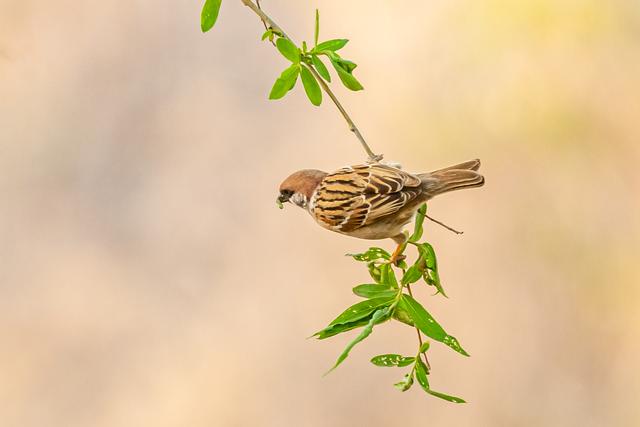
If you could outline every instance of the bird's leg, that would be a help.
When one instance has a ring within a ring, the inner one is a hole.
[[[406,246],[408,239],[407,233],[401,233],[391,238],[399,245],[392,254],[388,262],[397,266],[398,266],[398,263],[406,258],[406,256],[402,254]]]
[[[406,257],[405,255],[401,255],[402,250],[403,250],[405,245],[400,243],[392,254],[389,263],[393,264],[397,266],[397,263],[405,259]]]

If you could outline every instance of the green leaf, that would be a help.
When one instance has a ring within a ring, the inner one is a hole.
[[[409,295],[403,293],[397,306],[405,310],[408,315],[419,329],[428,336],[437,341],[442,342],[447,335],[445,331],[425,309],[422,305]]]
[[[331,77],[328,70],[320,58],[316,55],[312,55],[311,57],[313,64],[317,71],[320,76],[326,80],[326,81],[331,82]]]
[[[327,327],[321,331],[318,332],[311,336],[314,336],[320,340],[325,339],[356,328],[364,326],[368,323],[372,315],[373,314],[353,322],[343,324],[339,324]]]
[[[429,389],[428,393],[433,396],[438,397],[441,399],[447,400],[447,401],[455,403],[467,403],[467,401],[459,397],[453,396],[451,396],[447,394],[441,393],[438,391],[433,390]]]
[[[351,256],[357,261],[365,261],[367,262],[381,260],[389,260],[391,256],[387,251],[381,248],[377,247],[370,247],[366,252],[357,254],[346,254],[346,256]]]
[[[287,38],[281,37],[276,42],[276,46],[280,53],[286,58],[295,64],[300,63],[300,52],[298,48]]]
[[[393,269],[390,264],[385,263],[380,266],[381,276],[381,283],[386,284],[394,288],[398,288],[398,285],[394,270]]]
[[[344,70],[350,74],[352,74],[353,70],[358,66],[354,62],[338,57],[337,61]]]
[[[315,22],[314,41],[314,46],[317,46],[318,44],[319,30],[319,11],[320,10],[316,9],[315,18]]]
[[[389,307],[385,307],[375,311],[373,315],[370,320],[357,337],[349,343],[340,355],[334,365],[325,375],[329,373],[339,366],[348,356],[351,350],[354,346],[368,337],[372,333],[374,325],[381,323],[388,319]]]
[[[407,366],[413,363],[416,357],[407,357],[396,354],[382,354],[384,355],[379,355],[372,358],[371,361],[374,365],[382,367],[402,367]]]
[[[406,374],[403,380],[399,382],[393,385],[401,391],[407,391],[413,384],[413,371],[409,372],[411,373]]]
[[[381,283],[381,270],[379,266],[374,262],[370,262],[367,264],[369,271],[370,275],[375,282],[377,283]]]
[[[412,242],[416,242],[422,237],[423,231],[423,223],[425,218],[427,207],[426,203],[422,204],[417,212],[415,221],[414,230],[413,234],[410,236],[409,241]]]
[[[327,55],[332,62],[334,62],[345,71],[351,75],[353,71],[358,65],[353,62],[343,58],[338,54],[334,52],[325,50],[320,53]]]
[[[442,393],[430,389],[426,392],[434,396],[453,403],[467,403],[464,399]]]
[[[436,287],[437,291],[436,294],[439,293],[448,298],[441,284],[438,272],[434,270],[428,269],[424,272],[423,279],[428,285]]]
[[[311,103],[316,106],[320,105],[322,101],[322,93],[319,85],[316,79],[306,66],[302,66],[301,71],[301,76],[303,85],[306,93]]]
[[[201,28],[202,32],[206,32],[210,30],[215,24],[218,17],[219,12],[222,0],[206,0],[201,12]]]
[[[416,378],[423,389],[427,393],[436,397],[455,403],[466,403],[465,400],[458,397],[447,395],[430,389],[430,386],[427,378],[428,374],[427,368],[423,361],[419,358],[417,358],[415,368]]]
[[[401,280],[402,284],[409,284],[414,283],[424,276],[427,267],[425,257],[426,259],[427,254],[419,249],[419,256],[415,263],[411,267],[407,269]]]
[[[266,39],[270,36],[271,36],[272,32],[270,29],[267,29],[263,34],[261,38],[262,42],[263,41]]]
[[[423,279],[428,285],[436,287],[437,293],[441,293],[443,296],[448,297],[447,296],[441,284],[438,271],[437,261],[434,248],[427,242],[417,245],[420,254],[420,258],[424,260],[426,268],[423,274]]]
[[[356,304],[350,307],[346,310],[326,327],[322,330],[317,332],[312,335],[318,339],[325,339],[350,330],[366,325],[370,320],[374,312],[379,308],[389,306],[395,298],[396,292],[386,297],[380,296]],[[374,285],[379,287],[382,285]]]
[[[432,269],[437,271],[437,262],[435,252],[433,248],[430,244],[425,242],[417,246],[420,254],[422,256],[425,258],[427,268]]]
[[[470,356],[461,346],[456,338],[446,333],[445,331],[425,309],[422,305],[417,302],[414,298],[407,294],[403,294],[398,304],[398,307],[405,310],[414,323],[425,335],[450,347],[457,352],[466,356]]]
[[[300,64],[292,64],[291,66],[284,70],[274,84],[270,93],[269,99],[279,99],[283,97],[290,90],[294,87],[300,70]]]
[[[388,297],[392,297],[397,295],[398,291],[384,285],[376,284],[364,284],[354,287],[353,290],[354,294],[366,298]]]
[[[420,353],[424,353],[428,350],[430,346],[430,342],[429,341],[425,341],[421,346],[419,350]]]
[[[355,304],[348,308],[331,322],[328,326],[329,327],[341,324],[346,324],[354,322],[367,317],[380,308],[390,305],[394,298],[392,297],[380,297],[378,298],[369,299]],[[313,335],[318,335],[321,331]]]
[[[417,263],[407,269],[406,273],[402,276],[401,282],[403,285],[410,284],[414,283],[419,280],[423,277],[423,271],[420,267],[418,263]]]
[[[289,90],[289,83],[280,78],[278,78],[275,82],[273,86],[269,95],[269,99],[274,100],[282,98]]]
[[[329,51],[334,52],[344,47],[348,43],[349,39],[333,39],[315,45],[314,51],[318,52],[325,51]]]
[[[395,308],[392,315],[394,319],[395,319],[412,327],[415,326],[415,325],[413,321],[406,310],[400,306],[399,305],[395,307]]]
[[[426,366],[419,356],[416,360],[415,371],[418,382],[424,390],[428,392],[430,388],[427,375],[428,375]]]
[[[348,72],[337,62],[333,59],[330,60],[332,64],[344,86],[351,90],[356,91],[363,90],[363,87],[353,75]]]

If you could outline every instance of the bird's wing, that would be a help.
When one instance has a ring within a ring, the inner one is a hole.
[[[313,213],[317,220],[333,230],[344,232],[348,232],[373,223],[383,217],[395,213],[422,193],[421,181],[418,177],[392,167],[380,164],[361,165],[344,168],[326,176],[319,186],[312,202]]]

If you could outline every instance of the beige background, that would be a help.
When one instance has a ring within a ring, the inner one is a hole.
[[[365,249],[369,243],[325,232],[300,210],[275,208],[277,185],[290,171],[306,167],[333,169],[365,159],[331,103],[312,108],[299,88],[282,102],[266,100],[273,80],[287,64],[268,44],[259,42],[261,24],[239,1],[225,0],[217,27],[206,36],[199,32],[200,1],[72,1],[0,0],[0,426],[56,426],[639,426],[639,324],[640,176],[640,6],[636,0],[582,0],[288,1],[264,0],[263,5],[296,40],[312,38],[313,8],[321,7],[323,38],[350,37],[343,54],[361,65],[355,72],[367,90],[358,93],[336,90],[374,148],[411,171],[426,171],[479,156],[488,182],[483,189],[446,195],[430,204],[432,215],[466,231],[461,238],[429,223],[427,235],[438,251],[443,281],[451,299],[430,296],[426,288],[416,290],[431,312],[473,355],[467,360],[439,344],[431,347],[432,387],[467,398],[468,405],[454,405],[428,397],[417,388],[403,394],[391,387],[404,371],[372,367],[367,359],[381,352],[414,352],[415,333],[397,324],[380,327],[332,376],[322,377],[350,336],[320,342],[304,339],[355,300],[349,288],[368,279],[365,270],[342,254]]]

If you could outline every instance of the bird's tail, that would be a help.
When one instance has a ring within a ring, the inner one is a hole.
[[[431,197],[451,191],[467,188],[479,187],[484,184],[484,177],[476,171],[480,168],[480,161],[476,159],[428,173],[419,174],[423,184],[426,193]]]

